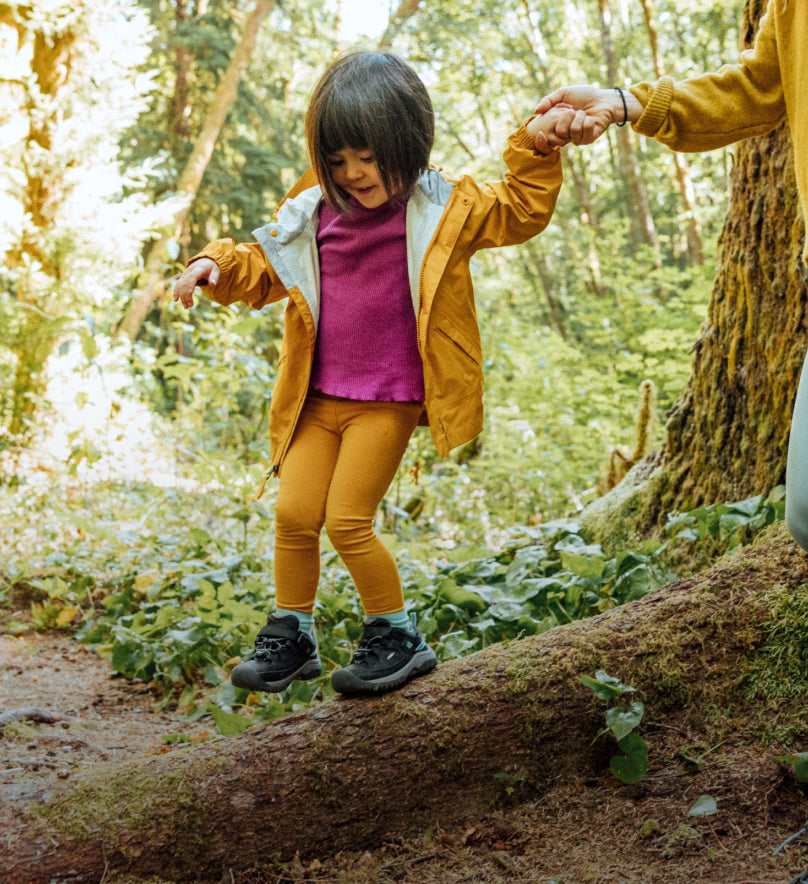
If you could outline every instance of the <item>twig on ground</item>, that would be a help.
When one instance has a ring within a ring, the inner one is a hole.
[[[14,721],[20,721],[25,720],[30,722],[47,723],[51,724],[62,720],[62,716],[58,713],[54,713],[37,707],[24,707],[5,712],[0,715],[0,728]]]

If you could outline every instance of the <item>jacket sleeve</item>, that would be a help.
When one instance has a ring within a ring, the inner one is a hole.
[[[205,286],[204,293],[214,302],[224,305],[242,302],[255,309],[260,309],[267,304],[287,296],[287,291],[277,278],[261,246],[257,243],[245,243],[237,244],[231,239],[222,239],[210,243],[187,263],[206,257],[212,259],[220,268],[220,276],[216,286]]]
[[[631,86],[630,90],[644,106],[644,112],[633,127],[638,133],[654,138],[672,149],[685,152],[706,151],[770,131],[786,118],[786,108],[778,56],[775,18],[771,4],[761,23],[754,47],[742,52],[738,64],[724,66],[716,72],[675,83],[667,76],[654,83],[645,82]]]
[[[467,245],[470,251],[521,243],[543,231],[552,216],[562,181],[561,153],[557,150],[546,156],[535,150],[534,142],[524,125],[510,136],[503,156],[508,169],[503,180],[478,184],[468,176],[457,180],[457,188],[473,197],[473,205],[466,229],[472,232]]]

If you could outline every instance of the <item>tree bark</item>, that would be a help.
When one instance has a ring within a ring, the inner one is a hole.
[[[695,578],[673,584],[631,604],[523,640],[498,645],[440,666],[435,672],[394,693],[374,698],[336,699],[235,736],[161,755],[103,766],[39,795],[30,791],[0,804],[0,864],[8,884],[36,884],[53,881],[96,882],[112,871],[184,881],[222,881],[222,872],[260,867],[270,854],[283,858],[374,847],[393,837],[462,821],[492,809],[503,774],[521,783],[529,799],[548,792],[557,784],[603,773],[615,748],[593,740],[603,724],[604,709],[579,680],[601,669],[636,688],[646,707],[646,721],[668,721],[680,711],[691,734],[708,727],[709,709],[732,707],[738,742],[747,743],[751,737],[741,727],[745,708],[756,723],[761,707],[739,675],[752,663],[773,659],[760,649],[767,639],[772,610],[771,587],[788,599],[808,577],[807,559],[781,530],[753,550],[745,550]]]
[[[642,516],[646,526],[664,521],[668,512],[688,510],[703,503],[740,499],[766,491],[783,482],[793,403],[806,350],[808,278],[801,256],[805,233],[794,174],[793,153],[787,123],[772,133],[738,144],[731,180],[731,201],[720,241],[721,255],[705,325],[694,347],[693,370],[687,386],[669,414],[662,465]],[[762,9],[761,0],[750,0],[746,7],[745,46],[751,46]]]
[[[210,110],[177,185],[177,192],[186,198],[183,207],[175,214],[171,230],[163,234],[150,248],[142,275],[143,283],[137,296],[131,303],[118,328],[134,341],[153,302],[164,294],[166,285],[167,246],[179,237],[205,172],[220,132],[237,95],[238,84],[254,49],[261,23],[274,5],[274,0],[257,0],[245,28],[244,32],[226,72],[215,92]]]

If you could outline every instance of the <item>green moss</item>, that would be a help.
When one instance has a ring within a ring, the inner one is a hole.
[[[641,517],[646,501],[655,497],[658,471],[648,475],[646,463],[642,462],[628,472],[618,485],[586,507],[584,511],[576,516],[581,534],[588,542],[600,544],[606,556],[610,557],[635,545],[639,541],[638,529],[643,523]]]
[[[702,842],[702,834],[692,827],[683,824],[667,836],[666,844],[661,854],[667,858],[672,858],[678,854],[700,847]]]
[[[802,584],[795,590],[789,587],[775,586],[765,594],[764,600],[769,609],[769,618],[761,625],[767,637],[764,644],[750,662],[748,680],[752,698],[769,700],[804,698],[808,693],[808,643],[805,638],[808,633],[808,584]]]
[[[80,843],[89,839],[102,839],[108,844],[123,845],[122,834],[140,833],[145,840],[150,830],[160,827],[164,809],[170,809],[177,849],[174,859],[180,863],[193,860],[199,853],[207,852],[216,839],[215,828],[207,823],[208,811],[193,771],[167,771],[159,767],[141,765],[128,765],[125,774],[122,769],[87,779],[57,792],[48,801],[33,806],[31,813],[43,820],[54,830]],[[121,855],[128,856],[128,846],[117,846]]]

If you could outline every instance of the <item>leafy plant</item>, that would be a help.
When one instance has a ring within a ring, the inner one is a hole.
[[[294,684],[281,695],[259,695],[231,687],[227,672],[248,650],[274,601],[272,574],[272,496],[256,503],[210,486],[201,494],[125,483],[91,486],[83,481],[77,490],[56,492],[52,486],[0,490],[0,534],[8,586],[30,586],[34,626],[74,630],[82,641],[108,656],[115,670],[127,677],[153,681],[162,687],[166,703],[175,702],[192,716],[212,715],[220,732],[234,732],[254,722],[276,717],[332,695],[329,677]],[[512,528],[499,551],[467,545],[448,550],[440,538],[422,535],[410,540],[408,532],[382,535],[396,557],[406,590],[407,608],[442,661],[465,655],[500,641],[536,634],[639,598],[674,578],[661,562],[666,545],[651,541],[608,558],[598,545],[586,543],[574,520]],[[315,612],[315,632],[326,671],[345,664],[361,631],[362,609],[349,574],[324,538],[320,587]],[[728,529],[727,514],[743,516],[741,543],[782,510],[776,495],[726,506],[718,514]],[[705,508],[680,521],[684,542],[698,546],[712,537],[705,527],[715,509]],[[634,735],[621,732],[632,721],[630,708],[610,722],[621,740]],[[29,515],[24,523],[17,516],[22,510]]]
[[[783,519],[785,510],[785,486],[781,485],[771,490],[767,496],[757,495],[736,503],[723,503],[700,507],[686,513],[673,514],[668,518],[666,529],[670,536],[700,542],[713,538],[723,541],[726,549],[731,550],[747,542],[750,535],[761,528]]]
[[[598,670],[593,678],[587,675],[581,675],[581,682],[592,690],[597,698],[606,702],[615,702],[605,713],[606,727],[597,734],[596,739],[605,734],[611,732],[617,741],[617,746],[626,754],[613,756],[610,760],[610,769],[615,776],[625,783],[632,784],[646,774],[649,768],[647,743],[636,731],[642,720],[645,708],[641,701],[633,701],[628,706],[620,701],[627,694],[635,693],[636,689],[622,683],[602,670]]]

